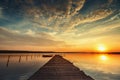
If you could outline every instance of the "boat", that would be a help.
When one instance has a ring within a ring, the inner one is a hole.
[[[46,54],[42,55],[42,57],[50,57],[54,56],[49,54]]]

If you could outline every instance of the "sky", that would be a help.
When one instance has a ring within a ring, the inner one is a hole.
[[[27,50],[48,51],[96,51],[96,50],[99,45],[103,45],[106,49],[106,51],[120,51],[120,0],[0,0],[0,49],[3,50]]]

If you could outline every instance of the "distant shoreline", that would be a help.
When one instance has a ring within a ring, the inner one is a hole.
[[[64,52],[60,51],[62,52],[49,51],[29,51],[17,50],[0,50],[0,53],[98,53],[111,54],[120,54],[120,52]]]
[[[16,50],[0,50],[0,53],[56,53],[52,51],[28,51]]]

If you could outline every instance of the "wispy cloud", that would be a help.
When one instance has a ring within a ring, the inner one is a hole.
[[[112,13],[112,10],[106,9],[107,8],[103,9],[100,5],[99,8],[97,10],[88,12],[87,16],[82,13],[80,13],[81,9],[84,9],[82,8],[87,6],[86,4],[85,6],[86,0],[76,0],[78,1],[72,0],[64,0],[56,1],[52,0],[46,1],[48,0],[42,1],[44,0],[39,0],[35,1],[33,0],[27,1],[29,0],[22,1],[18,1],[16,0],[12,2],[12,4],[14,8],[13,9],[11,5],[7,5],[10,4],[9,1],[7,1],[1,2],[6,5],[1,6],[4,7],[4,11],[8,10],[8,12],[12,12],[10,10],[12,9],[18,16],[23,15],[23,17],[25,17],[29,18],[34,25],[38,27],[43,28],[50,30],[63,31],[68,31],[72,30],[75,26],[80,25],[80,24],[94,21],[102,19],[106,17]],[[20,7],[17,11],[16,6],[18,6]],[[113,1],[109,0],[108,1],[108,3],[110,3]],[[11,13],[7,14],[10,15],[11,15]],[[107,7],[107,5],[104,6]],[[8,9],[6,8],[7,6],[8,8]],[[16,13],[19,12],[19,14]],[[35,4],[38,3],[40,4]]]
[[[34,33],[29,31],[25,33],[26,34],[22,34],[16,31],[8,30],[10,29],[2,28],[0,26],[0,41],[1,39],[0,44],[6,46],[4,45],[8,46],[12,45],[11,48],[15,46],[22,46],[20,45],[29,46],[41,46],[39,47],[44,46],[48,47],[51,46],[57,46],[64,45],[66,44],[62,41],[57,41],[49,38],[49,35],[48,35],[44,33],[38,33],[41,35],[37,36],[31,36],[31,34],[32,33]],[[30,34],[28,35],[27,36],[28,33],[29,32]]]

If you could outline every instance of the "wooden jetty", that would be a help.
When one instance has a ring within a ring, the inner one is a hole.
[[[58,55],[56,55],[50,60],[42,67],[27,80],[94,80],[94,79],[87,75],[82,71],[78,68],[73,65],[72,63]]]

